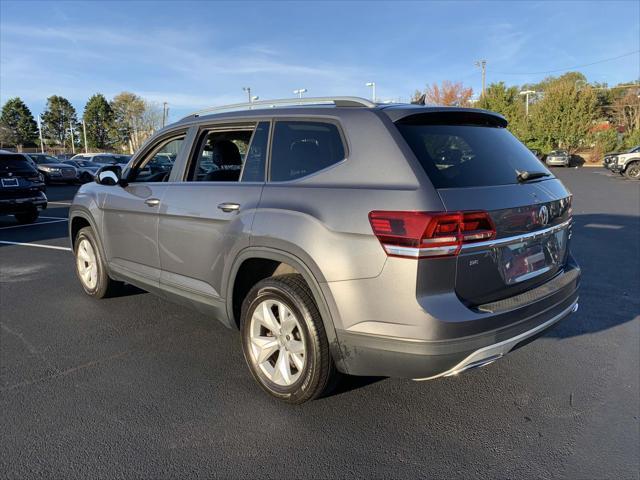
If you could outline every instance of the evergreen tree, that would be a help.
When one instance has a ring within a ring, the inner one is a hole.
[[[37,125],[29,109],[23,101],[18,97],[8,100],[4,105],[0,117],[0,130],[2,133],[2,143],[14,144],[20,152],[24,145],[35,143],[38,137]]]
[[[54,95],[47,99],[47,107],[42,116],[43,124],[42,126],[43,134],[49,142],[64,147],[68,144],[71,145],[71,133],[70,129],[73,128],[73,138],[76,145],[80,143],[79,126],[75,109],[71,103],[64,97]]]
[[[84,109],[83,118],[85,125],[88,148],[103,149],[107,149],[111,147],[114,127],[114,115],[110,104],[102,94],[94,94],[88,101]]]

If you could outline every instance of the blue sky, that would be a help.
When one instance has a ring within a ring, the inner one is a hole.
[[[535,1],[503,2],[266,2],[63,2],[1,1],[0,6],[0,103],[20,95],[36,115],[42,111],[47,97],[56,94],[69,98],[81,114],[87,98],[98,91],[110,97],[123,90],[132,91],[154,102],[169,102],[171,119],[204,106],[245,101],[243,86],[250,86],[261,99],[291,97],[293,89],[305,87],[310,95],[371,95],[364,82],[374,80],[380,99],[407,100],[414,89],[447,79],[480,89],[480,73],[473,61],[486,58],[488,82],[503,80],[511,85],[539,81],[547,74],[520,74],[553,70],[589,63],[640,50],[640,1],[559,2]],[[590,80],[614,84],[640,78],[640,55],[633,55],[580,69]]]

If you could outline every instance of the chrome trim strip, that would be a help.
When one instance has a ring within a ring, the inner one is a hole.
[[[487,364],[506,354],[522,341],[536,334],[549,327],[571,313],[577,311],[578,307],[578,298],[572,304],[557,315],[545,322],[532,329],[498,343],[487,346],[475,351],[449,370],[430,377],[414,379],[416,381],[421,381],[434,379],[439,377],[455,375],[468,369]]]
[[[458,247],[457,245],[447,246],[421,248],[396,246],[383,244],[384,248],[388,255],[393,255],[416,258],[424,257],[449,255],[453,254],[457,251]]]
[[[519,243],[530,240],[543,237],[554,233],[571,225],[573,219],[569,219],[563,223],[540,230],[519,235],[474,243],[463,244],[460,252],[467,252],[503,246],[515,243]]]

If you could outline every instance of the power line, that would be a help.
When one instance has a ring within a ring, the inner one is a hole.
[[[521,72],[517,73],[499,72],[493,72],[501,75],[534,75],[541,74],[554,73],[586,67],[615,60],[636,54],[640,53],[640,49],[617,56],[597,61],[590,63],[568,67],[560,69],[544,71],[532,72]]]

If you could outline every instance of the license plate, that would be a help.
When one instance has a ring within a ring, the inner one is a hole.
[[[18,179],[16,178],[10,178],[6,179],[1,179],[1,183],[3,187],[17,187],[18,185]]]
[[[501,255],[501,273],[506,284],[511,285],[525,281],[546,273],[558,267],[564,258],[566,247],[566,231],[562,230],[543,239],[511,245],[502,248]]]

